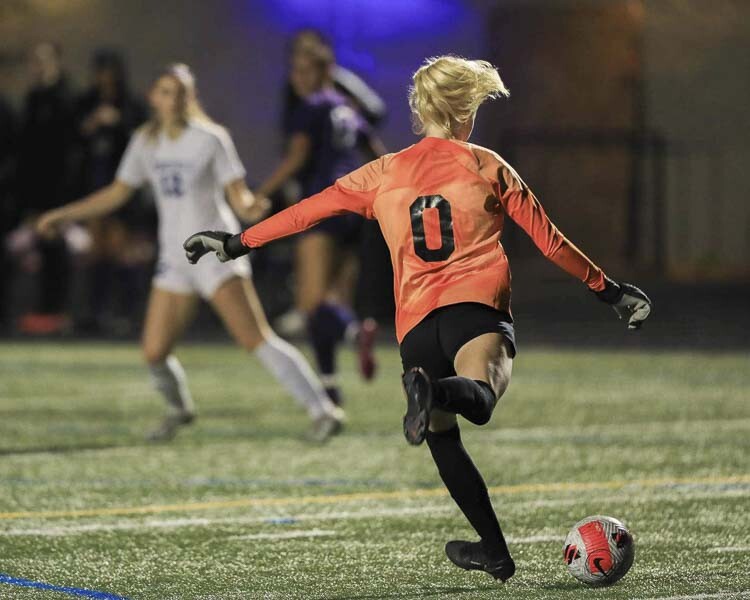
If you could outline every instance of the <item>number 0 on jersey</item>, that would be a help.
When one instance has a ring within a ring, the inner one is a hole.
[[[429,196],[419,196],[410,206],[410,216],[413,238],[414,248],[416,255],[426,262],[436,262],[445,260],[454,252],[454,244],[453,227],[450,202],[441,195],[431,195]],[[429,213],[425,214],[428,209],[436,209],[439,226],[440,242],[439,247],[432,243],[428,247],[428,235],[425,230],[435,229],[425,226]]]

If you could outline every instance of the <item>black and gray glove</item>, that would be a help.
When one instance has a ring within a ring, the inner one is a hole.
[[[634,285],[626,283],[618,283],[605,277],[605,289],[595,293],[600,300],[611,305],[620,319],[628,318],[628,329],[634,330],[639,328],[651,312],[652,302],[644,292]]]
[[[249,253],[250,249],[242,244],[239,234],[232,235],[230,233],[218,231],[203,231],[192,235],[184,242],[183,247],[185,249],[187,259],[191,264],[195,264],[199,261],[201,257],[210,252],[215,252],[219,261],[224,262],[240,257]]]

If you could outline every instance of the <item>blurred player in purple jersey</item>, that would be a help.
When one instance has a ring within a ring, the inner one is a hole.
[[[352,105],[372,126],[376,127],[386,118],[386,106],[383,100],[365,81],[352,71],[336,63],[334,55],[330,71],[331,81],[335,89],[349,101]],[[332,51],[331,44],[322,33],[314,29],[303,29],[298,32],[291,41],[289,55],[291,61],[295,55],[313,51],[320,47],[324,47]],[[289,132],[291,121],[295,111],[304,99],[297,91],[290,78],[284,87],[282,125],[286,136]]]
[[[308,197],[326,188],[337,179],[361,164],[361,154],[372,160],[386,151],[369,124],[352,106],[348,99],[335,88],[332,75],[334,59],[331,49],[324,45],[308,44],[295,51],[291,58],[290,84],[301,101],[291,114],[286,125],[287,147],[283,160],[255,192],[260,196],[270,196],[293,178],[299,182],[303,197]],[[321,223],[298,241],[296,255],[296,306],[307,318],[308,330],[324,385],[334,403],[340,404],[341,398],[336,377],[336,348],[343,340],[348,339],[358,344],[360,369],[365,379],[371,379],[376,369],[372,351],[376,325],[370,318],[359,324],[349,306],[351,300],[345,290],[353,286],[341,285],[340,278],[347,276],[346,268],[359,241],[362,219],[356,215],[344,215]]]

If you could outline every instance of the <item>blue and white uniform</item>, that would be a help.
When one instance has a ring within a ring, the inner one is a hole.
[[[147,182],[153,187],[159,219],[159,254],[153,285],[166,291],[184,294],[196,293],[205,299],[210,299],[223,282],[234,276],[250,277],[250,265],[246,259],[221,263],[217,261],[202,261],[196,265],[190,265],[185,259],[182,245],[185,239],[197,231],[212,230],[240,232],[240,224],[225,200],[224,187],[233,181],[244,178],[246,173],[227,130],[215,124],[191,121],[176,139],[163,132],[151,140],[142,128],[134,134],[118,168],[116,179],[135,189]]]

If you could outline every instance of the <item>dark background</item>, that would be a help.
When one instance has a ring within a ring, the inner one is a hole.
[[[427,55],[450,53],[493,61],[513,95],[481,109],[474,140],[504,155],[534,190],[560,229],[613,277],[636,281],[654,297],[654,315],[643,335],[630,337],[625,343],[718,348],[747,345],[750,267],[750,187],[746,173],[750,160],[750,113],[750,3],[737,0],[486,1],[454,0],[218,0],[213,2],[68,0],[5,0],[0,6],[0,90],[13,109],[19,111],[29,82],[27,55],[34,43],[52,39],[63,46],[65,67],[75,85],[86,86],[91,53],[100,46],[116,47],[127,57],[135,90],[143,95],[162,64],[177,60],[189,63],[197,74],[200,94],[209,113],[231,130],[253,185],[270,172],[281,150],[278,128],[280,90],[285,71],[285,43],[299,27],[316,26],[333,40],[339,63],[359,73],[385,98],[390,112],[381,132],[388,149],[397,150],[417,140],[410,130],[406,93],[410,75]],[[611,344],[612,316],[580,286],[542,259],[531,243],[511,223],[503,237],[514,274],[514,308],[521,342]],[[256,281],[271,315],[282,313],[288,300],[276,266],[285,264],[289,246],[280,245],[259,258]],[[19,336],[14,325],[32,285],[9,264],[4,272],[2,296],[5,335]],[[368,280],[364,290],[386,321],[392,309],[388,276],[379,256],[363,268]],[[192,335],[211,335],[214,322],[204,314]],[[2,201],[13,202],[12,191]]]

